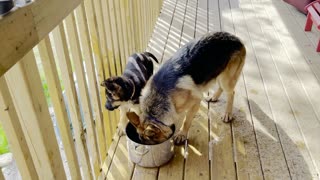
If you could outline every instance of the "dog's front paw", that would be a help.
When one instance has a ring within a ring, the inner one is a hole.
[[[223,122],[227,123],[232,121],[233,119],[233,117],[231,113],[225,113],[225,114],[222,118]]]
[[[120,126],[117,128],[117,133],[119,137],[126,135],[125,128]]]
[[[177,145],[182,145],[187,139],[187,133],[185,133],[181,131],[176,135],[174,136],[173,141],[174,139],[174,144]]]
[[[214,102],[212,103],[218,102],[218,97],[209,97],[211,96],[207,97],[204,99],[208,102]]]
[[[126,135],[125,131],[121,129],[117,129],[117,133],[119,137]]]

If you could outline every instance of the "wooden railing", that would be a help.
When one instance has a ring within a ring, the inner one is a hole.
[[[55,0],[37,0],[21,8],[16,8],[4,17],[0,17],[0,119],[9,141],[10,149],[13,154],[23,179],[92,179],[103,178],[104,173],[102,169],[119,117],[118,112],[109,112],[104,109],[105,98],[104,89],[98,85],[107,77],[121,74],[126,63],[126,59],[131,53],[144,51],[146,47],[162,4],[162,0]]]

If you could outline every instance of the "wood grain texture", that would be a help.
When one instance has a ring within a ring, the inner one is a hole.
[[[17,165],[20,170],[21,175],[26,179],[30,180],[35,179],[35,180],[39,179],[38,175],[36,171],[35,166],[32,160],[32,156],[30,151],[28,148],[27,141],[22,129],[23,128],[19,120],[18,113],[14,105],[13,99],[10,93],[8,85],[4,77],[0,77],[0,108],[1,124],[4,129],[9,142],[11,152],[12,152],[15,158]],[[2,172],[1,173],[2,179],[4,179]]]
[[[158,168],[144,168],[137,165],[136,165],[134,169],[134,174],[133,172],[132,180],[157,180]]]
[[[114,154],[115,154],[120,138],[118,135],[119,134],[115,134],[113,138],[113,140],[108,150],[107,156],[104,162],[103,162],[101,175],[98,177],[102,177],[104,176],[106,177],[110,169],[110,166],[112,162]]]
[[[202,102],[199,110],[197,114],[194,118],[191,126],[188,133],[188,139],[187,144],[188,142],[187,157],[185,162],[184,177],[186,179],[194,179],[198,178],[205,179],[210,179],[209,156],[209,130],[208,123],[209,125],[208,110],[208,102]],[[207,19],[207,10],[202,8],[206,8],[206,1],[202,0],[198,0],[196,5],[195,26],[189,35],[190,37],[195,38],[203,35],[207,32],[208,26],[206,19]],[[193,165],[196,164],[196,166]]]
[[[69,53],[67,47],[65,34],[63,24],[56,28],[53,32],[53,36],[55,45],[56,52],[58,56],[58,61],[61,72],[61,78],[65,88],[66,97],[68,104],[71,122],[72,122],[73,131],[76,145],[77,145],[77,151],[79,155],[79,160],[83,175],[85,178],[92,179],[93,173],[90,166],[90,162],[88,148],[86,142],[84,131],[81,118],[79,101],[78,100],[75,86],[75,81],[74,81]]]
[[[82,108],[83,115],[87,136],[88,143],[90,148],[90,155],[96,177],[99,174],[100,170],[101,157],[99,154],[96,134],[94,125],[93,116],[90,99],[89,100],[89,95],[87,83],[87,78],[85,72],[80,46],[79,35],[77,28],[76,30],[75,18],[74,14],[70,14],[66,19],[66,30],[68,39],[68,43],[70,47],[70,53],[74,67],[75,71],[76,79],[76,85],[78,88],[79,95],[79,99],[81,103],[80,105]]]
[[[5,16],[0,19],[0,35],[3,39],[0,43],[0,47],[2,50],[0,57],[0,77],[15,64],[28,52],[56,26],[77,6],[80,4],[81,0],[66,0],[68,1],[60,0],[53,1],[49,0],[38,0],[40,1],[35,1],[28,5],[21,8],[18,8],[14,11]]]
[[[92,104],[93,115],[95,120],[95,125],[97,136],[98,146],[99,150],[99,154],[102,161],[105,159],[107,150],[105,136],[104,121],[102,110],[103,104],[100,99],[99,92],[99,85],[100,85],[96,76],[96,71],[94,63],[93,54],[90,44],[89,30],[87,26],[86,27],[87,21],[85,15],[81,7],[78,7],[76,12],[77,22],[78,27],[79,31],[80,43],[85,64],[85,68],[88,79],[88,85],[90,97],[90,100]]]
[[[311,43],[304,34],[303,29],[296,28],[296,24],[291,14],[283,3],[280,3],[272,1],[267,1],[266,4],[275,4],[271,7],[264,7],[262,3],[261,5],[264,9],[260,15],[270,21],[275,16],[271,14],[272,12],[282,16],[281,21],[277,20],[272,23],[271,29],[271,35],[277,39],[277,45],[286,51],[276,51],[276,47],[273,43],[270,47],[273,52],[272,54],[275,60],[274,62],[278,72],[289,101],[290,108],[289,113],[294,116],[295,122],[294,126],[282,125],[282,129],[286,132],[290,132],[290,128],[296,128],[295,133],[288,134],[293,141],[294,145],[299,147],[297,150],[291,148],[288,143],[284,143],[284,149],[288,156],[289,168],[291,168],[293,174],[298,177],[306,175],[317,176],[312,167],[309,156],[311,155],[311,157],[318,175],[319,173],[319,156],[315,149],[319,149],[316,144],[313,143],[315,139],[314,138],[319,131],[315,130],[319,125],[319,111],[316,107],[318,103],[318,99],[312,98],[317,94],[319,83],[319,64],[316,60],[319,56],[314,50],[313,46],[308,47]],[[308,164],[309,168],[294,168],[291,163],[297,161],[303,154],[305,161],[299,161],[302,166],[306,163]],[[269,30],[262,28],[263,32],[268,32]],[[299,152],[299,156],[291,154]],[[265,36],[269,36],[270,33],[265,33]],[[290,34],[290,36],[284,36],[284,34]],[[311,65],[314,61],[315,65]],[[304,73],[307,71],[312,73]],[[310,124],[313,124],[311,128]],[[301,134],[303,138],[302,141]]]
[[[175,146],[175,154],[172,160],[167,164],[166,165],[159,168],[159,172],[158,179],[161,180],[170,180],[181,179],[182,176],[183,178],[184,170],[184,160],[186,151],[184,146]],[[186,14],[185,13],[187,4],[187,0],[181,0],[183,1],[178,1],[176,5],[176,10],[174,14],[173,15],[172,25],[170,25],[175,27],[175,29],[171,28],[168,37],[169,35],[168,40],[170,41],[172,46],[171,47],[175,49],[178,49],[181,41],[181,33],[184,19]],[[180,129],[182,123],[181,121],[176,123],[176,130]],[[167,50],[168,46],[168,41],[166,48]],[[163,53],[167,52],[164,50],[163,49]],[[171,42],[169,39],[171,39],[172,38]],[[151,49],[152,51],[152,47],[150,47]],[[169,55],[169,50],[168,52]],[[177,130],[176,133],[178,132]]]
[[[110,168],[107,175],[107,179],[113,180],[124,179],[122,180],[129,179],[127,180],[131,179],[133,171],[135,166],[130,160],[128,156],[127,145],[127,141],[126,136],[121,136],[123,137],[120,137],[116,152],[115,153],[112,159],[112,163],[110,166]]]
[[[46,79],[51,99],[53,105],[56,118],[59,129],[62,142],[64,147],[69,147],[65,149],[66,156],[68,163],[71,177],[77,179],[81,178],[81,175],[74,143],[72,134],[70,130],[70,125],[68,117],[66,110],[66,104],[60,99],[63,99],[62,89],[60,85],[60,81],[58,76],[58,72],[56,68],[56,63],[54,57],[50,39],[48,36],[38,45],[42,64]]]
[[[40,77],[32,50],[5,76],[8,83],[10,91],[14,100],[14,104],[18,112],[20,121],[23,127],[23,131],[27,138],[27,142],[39,177],[39,179],[48,178],[53,178],[66,179],[57,141],[55,135],[51,118],[49,112],[47,103],[44,94]],[[18,83],[14,83],[19,79],[24,78]]]
[[[97,21],[93,11],[93,4],[88,1],[84,2],[86,3],[81,3],[81,4],[78,9],[78,13],[76,13],[82,16],[78,18],[81,23],[81,18],[85,26],[88,27],[91,47],[97,76],[98,85],[105,79],[104,60],[107,57],[103,57],[101,43],[99,39],[100,35],[96,23]],[[103,97],[105,97],[104,88],[105,87],[99,86],[99,97],[103,99],[100,100],[103,117],[103,123],[105,134],[106,141],[106,145],[109,146],[111,142],[114,125],[112,123],[110,119],[111,115],[112,114],[104,110],[104,107],[105,101]],[[101,32],[101,27],[100,30]],[[109,70],[107,73],[108,74]]]

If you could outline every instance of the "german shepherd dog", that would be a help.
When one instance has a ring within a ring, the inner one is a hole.
[[[119,106],[120,112],[120,119],[118,127],[118,134],[122,136],[125,132],[124,128],[127,122],[126,117],[126,112],[130,110],[130,109],[139,113],[139,96],[140,98],[142,88],[144,87],[146,83],[153,74],[154,69],[152,60],[159,63],[156,57],[152,54],[148,52],[141,53],[137,53],[133,54],[128,58],[128,62],[122,76],[111,77],[103,81],[100,85],[105,87],[106,101],[105,108],[111,111],[116,110]]]
[[[227,94],[227,104],[223,121],[228,122],[232,120],[232,111],[235,85],[240,75],[245,62],[246,50],[242,42],[235,36],[226,32],[218,32],[214,33],[210,33],[197,40],[188,43],[180,49],[167,61],[160,67],[156,74],[152,76],[143,90],[140,99],[140,104],[141,112],[139,116],[133,112],[128,112],[127,116],[130,122],[134,125],[141,140],[146,144],[157,144],[165,141],[173,134],[172,127],[181,113],[186,112],[186,116],[179,132],[175,135],[174,140],[175,144],[182,144],[187,138],[187,134],[194,116],[200,107],[200,103],[203,98],[203,92],[207,92],[217,81],[219,87],[211,99],[211,101],[216,101],[224,90]]]

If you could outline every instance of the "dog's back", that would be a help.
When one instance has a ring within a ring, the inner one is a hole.
[[[206,35],[200,39],[190,42],[177,51],[173,57],[163,64],[155,75],[148,82],[142,93],[140,105],[141,112],[140,116],[134,113],[128,113],[127,115],[131,123],[135,125],[139,134],[143,141],[149,144],[155,144],[160,143],[169,138],[173,132],[171,128],[176,121],[182,119],[178,116],[186,112],[183,124],[174,138],[175,144],[182,144],[187,138],[187,134],[193,119],[200,106],[203,96],[203,92],[207,91],[215,82],[218,82],[219,86],[212,99],[216,101],[224,90],[227,95],[227,104],[225,114],[223,118],[224,122],[228,122],[232,120],[232,110],[234,94],[234,88],[239,77],[245,61],[246,50],[241,41],[235,36],[225,32],[219,32]]]
[[[129,57],[128,62],[124,71],[123,76],[128,79],[132,80],[134,85],[135,93],[131,100],[136,103],[138,103],[140,94],[142,89],[145,85],[146,83],[153,74],[154,68],[152,60],[158,63],[158,61],[154,55],[148,52],[144,52],[142,53],[137,53],[133,54]]]
[[[150,84],[143,92],[143,97],[142,108],[148,107],[147,110],[149,114],[153,114],[160,120],[166,110],[167,111],[171,108],[170,105],[169,95],[178,88],[184,88],[192,90],[192,93],[197,93],[202,97],[202,93],[201,91],[211,86],[211,80],[214,79],[227,69],[230,69],[227,73],[235,77],[228,77],[228,79],[232,79],[236,82],[238,77],[237,73],[241,72],[242,67],[244,63],[245,49],[244,45],[237,37],[225,32],[219,32],[215,33],[212,33],[205,36],[200,39],[190,42],[181,48],[168,60],[160,67],[158,71],[153,77],[150,82]],[[227,68],[228,64],[232,64],[231,66]],[[189,81],[182,81],[186,79]]]
[[[235,52],[240,51],[244,49],[244,47],[240,40],[234,36],[228,33],[224,32],[219,32],[214,34],[210,34],[204,37],[199,40],[193,41],[187,44],[177,51],[174,56],[164,63],[155,76],[154,75],[153,82],[155,87],[161,87],[162,90],[169,90],[175,87],[178,79],[189,74],[196,85],[204,85],[214,78],[218,76],[226,67],[232,56]]]

